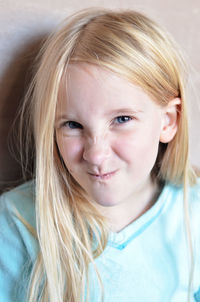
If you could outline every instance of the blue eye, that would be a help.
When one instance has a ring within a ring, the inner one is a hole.
[[[116,123],[123,124],[121,123],[125,123],[133,119],[129,116],[119,116],[115,118]]]
[[[77,122],[73,121],[68,121],[64,123],[64,125],[71,129],[83,129],[83,126]]]

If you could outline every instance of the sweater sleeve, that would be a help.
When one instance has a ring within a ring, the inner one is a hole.
[[[30,277],[32,267],[37,255],[37,241],[24,224],[18,216],[18,214],[29,223],[33,225],[33,215],[34,211],[33,206],[33,202],[30,198],[30,194],[27,195],[27,189],[31,189],[27,187],[22,187],[18,190],[12,191],[1,196],[0,201],[0,293],[1,301],[6,302],[25,302],[26,300],[27,289]]]
[[[190,200],[189,198],[190,206],[190,217],[191,233],[193,241],[193,245],[194,263],[194,277],[193,284],[195,293],[194,296],[194,301],[196,302],[200,302],[200,179],[197,180],[197,185],[190,189],[189,194],[190,192]]]

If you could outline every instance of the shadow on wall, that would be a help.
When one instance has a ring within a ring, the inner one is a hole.
[[[20,155],[18,146],[19,132],[18,130],[19,120],[17,119],[13,127],[14,122],[21,104],[22,104],[26,89],[33,75],[33,66],[34,60],[47,34],[42,34],[42,35],[33,40],[26,42],[25,46],[17,51],[15,56],[2,76],[0,91],[1,98],[0,107],[0,152],[0,193],[13,187],[23,182],[24,180],[20,163]],[[29,164],[30,171],[26,173],[27,179],[31,177],[31,172],[33,165],[33,160],[31,160]]]

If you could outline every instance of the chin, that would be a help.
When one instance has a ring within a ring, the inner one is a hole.
[[[112,207],[117,205],[121,202],[117,200],[115,196],[115,198],[108,196],[110,197],[105,197],[103,200],[101,196],[101,199],[97,198],[94,197],[93,199],[95,203],[96,204],[103,207]]]

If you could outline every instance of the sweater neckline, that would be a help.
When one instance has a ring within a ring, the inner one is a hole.
[[[163,211],[167,203],[168,197],[170,191],[169,188],[169,184],[165,184],[157,200],[151,208],[149,209],[142,215],[123,229],[119,232],[110,232],[108,242],[108,246],[110,246],[120,250],[124,249],[128,244],[146,230],[160,215]]]

